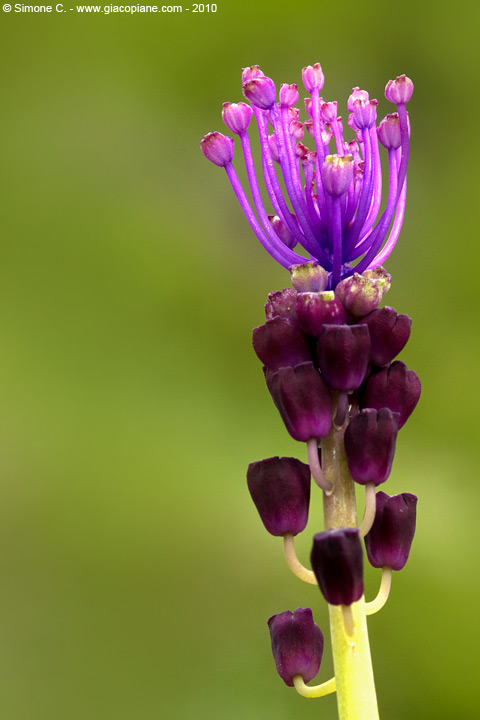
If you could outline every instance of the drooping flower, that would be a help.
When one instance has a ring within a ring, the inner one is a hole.
[[[391,497],[381,491],[376,494],[376,511],[374,523],[370,531],[365,537],[365,544],[368,558],[371,565],[376,568],[389,567],[397,571],[402,569],[407,561],[415,532],[417,497],[409,493],[405,493]]]
[[[403,222],[406,193],[406,176],[409,154],[409,125],[406,105],[413,93],[413,82],[404,75],[388,82],[385,92],[386,98],[397,105],[397,112],[388,114],[376,127],[378,101],[370,99],[366,91],[354,87],[347,104],[349,113],[348,125],[355,132],[355,139],[348,142],[344,139],[342,118],[337,115],[337,102],[324,102],[319,93],[325,83],[320,63],[302,69],[302,80],[310,96],[304,100],[308,119],[301,123],[296,105],[299,99],[297,84],[282,84],[278,96],[274,82],[256,66],[245,68],[242,73],[243,95],[251,103],[223,103],[223,118],[228,128],[240,138],[253,204],[253,209],[233,166],[233,140],[217,132],[207,134],[201,144],[204,155],[215,164],[224,167],[241,206],[253,231],[264,247],[285,268],[314,261],[328,273],[326,289],[333,290],[344,279],[381,265],[393,250]],[[259,131],[263,180],[274,213],[265,209],[252,153],[248,131],[253,113]],[[382,177],[379,142],[388,150],[389,186],[386,206],[381,215]],[[314,140],[314,148],[310,149],[302,143],[305,128]],[[304,248],[306,255],[295,252],[294,247]],[[372,297],[372,310],[381,298]]]
[[[268,621],[271,638],[272,650],[278,674],[289,687],[293,686],[293,678],[299,674],[306,683],[316,676],[320,667],[323,653],[324,641],[323,634],[318,626],[314,623],[311,609],[297,608],[293,613],[288,611],[272,616]]]

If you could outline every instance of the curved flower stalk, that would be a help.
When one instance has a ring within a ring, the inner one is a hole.
[[[379,719],[366,619],[386,605],[393,573],[405,567],[415,531],[417,497],[408,493],[391,497],[375,489],[391,475],[398,433],[413,412],[422,389],[417,374],[396,358],[410,338],[411,319],[390,307],[379,307],[392,279],[382,266],[396,244],[404,217],[410,128],[406,105],[413,93],[413,84],[404,74],[386,85],[385,96],[397,108],[376,126],[378,102],[356,87],[348,99],[348,125],[355,138],[346,142],[336,102],[326,102],[319,96],[325,80],[319,63],[303,68],[302,77],[308,96],[305,100],[306,120],[300,122],[298,85],[281,85],[278,97],[275,85],[256,65],[242,70],[243,94],[250,103],[223,103],[223,120],[238,138],[244,158],[251,197],[250,201],[233,167],[235,140],[218,132],[208,133],[200,144],[205,157],[224,169],[254,233],[268,253],[290,272],[293,287],[270,293],[265,308],[266,322],[253,330],[253,349],[262,363],[266,385],[288,433],[305,446],[306,464],[294,458],[269,458],[251,463],[247,473],[248,488],[267,532],[283,539],[286,562],[297,578],[318,586],[328,605],[335,677],[313,686],[307,685],[320,669],[323,652],[323,634],[315,624],[310,608],[276,614],[268,621],[277,671],[286,684],[308,699],[336,692],[340,720],[372,720]],[[309,568],[302,565],[295,552],[294,537],[305,530],[308,521],[311,476],[322,491],[325,523],[314,536]],[[259,134],[263,180],[272,208],[265,209],[247,131],[254,116]],[[371,602],[364,602],[363,538],[369,563],[382,571],[379,593]],[[388,151],[388,190],[385,207],[381,214],[382,178],[379,143]],[[355,483],[365,488],[365,508],[362,521],[357,518]],[[312,150],[303,144],[306,130],[313,140]]]

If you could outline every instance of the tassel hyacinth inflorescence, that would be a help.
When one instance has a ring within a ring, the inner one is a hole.
[[[247,474],[248,488],[266,530],[274,536],[283,536],[286,561],[296,576],[319,587],[329,606],[335,677],[319,686],[306,686],[319,669],[323,651],[323,634],[313,622],[311,610],[300,608],[273,616],[269,622],[275,664],[282,679],[305,697],[317,697],[337,691],[340,720],[376,720],[378,714],[365,618],[386,604],[393,570],[401,570],[407,561],[415,529],[417,497],[408,493],[391,497],[375,489],[391,475],[397,435],[418,403],[422,387],[416,373],[396,358],[409,340],[412,320],[391,307],[379,307],[392,279],[382,266],[397,241],[404,217],[410,128],[406,105],[413,92],[413,82],[403,74],[387,84],[384,96],[398,107],[377,124],[377,104],[366,91],[354,88],[348,100],[348,125],[356,137],[346,142],[336,102],[326,102],[319,96],[325,82],[320,63],[304,68],[301,76],[309,97],[305,98],[306,122],[299,119],[297,84],[282,84],[279,91],[257,65],[242,70],[243,94],[250,103],[224,103],[222,116],[229,130],[240,138],[254,210],[233,167],[235,140],[218,132],[208,133],[201,143],[202,152],[213,163],[224,168],[253,231],[266,250],[290,272],[292,287],[270,293],[265,308],[266,322],[253,330],[253,349],[262,363],[266,384],[286,429],[293,439],[306,445],[308,465],[294,458],[269,458],[250,464]],[[324,529],[314,535],[310,570],[301,564],[295,553],[294,537],[305,529],[309,512],[311,476],[324,493]],[[364,603],[363,537],[370,564],[383,570],[380,591],[373,602]],[[264,207],[248,134],[253,116],[259,130],[263,180],[274,214]],[[381,214],[382,179],[379,143],[387,149],[389,173],[386,206]],[[354,483],[365,488],[365,510],[362,522],[357,522]],[[314,150],[304,146],[305,131],[312,137]]]

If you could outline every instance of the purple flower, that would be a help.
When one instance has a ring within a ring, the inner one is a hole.
[[[334,605],[349,605],[361,598],[364,589],[363,578],[363,558],[361,542],[357,528],[337,528],[315,534],[311,556],[311,564],[321,591],[328,603]]]
[[[247,196],[233,166],[233,144],[229,145],[215,133],[207,135],[202,145],[203,152],[213,163],[224,167],[239,202],[253,231],[265,249],[285,268],[313,260],[328,273],[326,289],[334,290],[341,280],[381,265],[394,248],[403,222],[406,196],[406,176],[409,154],[409,126],[406,105],[413,93],[413,82],[403,75],[388,83],[385,91],[386,99],[397,104],[397,112],[389,115],[376,126],[377,100],[370,100],[367,91],[355,87],[348,100],[349,124],[356,138],[347,142],[344,137],[342,120],[337,115],[337,102],[324,102],[319,93],[324,83],[324,76],[320,63],[303,68],[302,79],[309,96],[304,102],[308,120],[301,123],[297,107],[298,91],[296,84],[282,84],[277,98],[276,84],[255,65],[242,71],[243,95],[252,105],[225,103],[223,115],[227,126],[239,137],[252,199]],[[388,196],[382,213],[382,173],[378,140],[388,151]],[[255,164],[249,138],[251,114],[255,117],[260,139],[261,163]],[[314,140],[311,148],[302,145],[305,128]],[[260,168],[266,193],[261,192],[259,179]],[[267,195],[272,209],[265,209],[263,198]],[[269,220],[276,217],[274,228]]]
[[[398,430],[404,425],[417,405],[421,392],[421,384],[419,378],[413,370],[408,370],[407,366],[401,361],[395,361],[388,367],[383,368],[369,377],[361,397],[361,408],[388,408],[395,413],[399,413]]]
[[[249,491],[265,527],[269,533],[275,536],[284,536],[287,532],[296,535],[304,530],[307,525],[310,496],[310,470],[309,466],[294,458],[288,457],[273,457],[249,464],[247,475],[247,480]]]
[[[390,363],[405,346],[410,336],[411,322],[411,318],[404,314],[399,314],[391,307],[386,307],[374,310],[360,321],[367,325],[369,330],[371,341],[371,362],[375,365],[381,367]]]
[[[390,567],[394,570],[401,570],[406,564],[415,532],[417,496],[409,493],[405,493],[391,497],[379,490],[376,495],[376,511],[375,518],[372,528],[365,537],[365,544],[368,558],[371,565],[377,568]]]
[[[267,385],[288,431],[295,440],[305,442],[312,438],[323,438],[329,433],[332,422],[332,403],[329,389],[312,362],[305,362],[292,367],[283,367],[273,374],[266,374]]]
[[[277,370],[282,367],[292,366],[311,360],[310,348],[306,337],[298,326],[284,318],[276,316],[253,330],[253,347],[260,360],[271,370]]]
[[[360,386],[365,376],[369,360],[371,344],[368,327],[362,324],[353,326],[345,325],[335,325],[331,324],[324,326],[318,340],[318,356],[319,366],[326,381],[332,389],[347,392],[352,392]]]
[[[306,683],[315,677],[319,670],[321,664],[324,643],[323,634],[313,620],[312,611],[308,609],[299,608],[293,612],[288,611],[272,616],[268,621],[271,638],[272,649],[277,671],[280,676],[288,686],[293,687],[293,679],[295,675],[300,675]]]
[[[346,430],[344,440],[346,453],[349,469],[353,479],[360,484],[365,484],[369,482],[379,485],[387,479],[390,473],[394,455],[399,415],[386,408],[379,410],[365,409],[352,418]]]

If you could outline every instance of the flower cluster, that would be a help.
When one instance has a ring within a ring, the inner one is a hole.
[[[406,106],[413,92],[413,82],[403,75],[388,83],[385,92],[387,99],[396,105],[396,112],[387,115],[376,127],[378,100],[370,100],[367,92],[356,87],[348,99],[348,125],[355,137],[350,142],[344,139],[342,118],[337,115],[337,102],[325,102],[319,94],[325,82],[319,63],[303,68],[302,79],[309,97],[305,98],[306,121],[300,121],[300,111],[295,106],[299,100],[297,84],[282,84],[278,96],[274,82],[256,66],[245,68],[242,75],[244,97],[251,103],[223,103],[223,119],[230,131],[239,137],[256,216],[233,166],[234,140],[218,132],[208,133],[201,142],[201,149],[209,160],[225,169],[234,191],[253,231],[266,250],[284,267],[304,263],[305,257],[294,250],[297,245],[326,270],[328,289],[334,289],[341,279],[382,264],[391,252],[399,235],[404,216],[406,192],[406,176],[409,153],[409,124]],[[267,215],[260,191],[248,133],[253,114],[256,121],[260,138],[263,178],[273,212]],[[388,150],[389,186],[386,206],[381,215],[382,178],[379,142]],[[309,149],[303,142],[306,132],[313,140],[314,149]],[[279,169],[287,197],[282,192],[276,165]]]
[[[397,435],[420,400],[421,386],[417,374],[396,358],[410,338],[411,319],[390,306],[379,307],[392,282],[381,264],[391,252],[399,234],[404,215],[409,144],[409,121],[405,106],[413,93],[413,84],[404,74],[386,84],[386,99],[397,104],[397,112],[386,116],[376,128],[377,100],[370,100],[367,92],[355,87],[348,101],[348,123],[356,138],[346,143],[336,102],[325,102],[319,94],[325,80],[319,63],[303,68],[302,79],[309,96],[304,103],[309,120],[299,121],[297,85],[282,84],[278,98],[275,84],[256,66],[243,69],[243,93],[252,105],[224,103],[223,118],[228,128],[240,138],[256,216],[233,168],[234,140],[220,133],[209,133],[200,144],[205,157],[224,168],[255,235],[271,255],[290,271],[292,287],[270,293],[265,308],[266,322],[253,330],[253,348],[263,366],[266,385],[288,433],[295,440],[307,444],[308,465],[292,457],[273,457],[250,463],[247,474],[248,488],[267,532],[284,538],[286,561],[298,577],[318,585],[328,604],[342,607],[345,634],[355,634],[352,606],[364,597],[362,537],[369,562],[388,578],[406,564],[415,529],[417,497],[407,493],[391,497],[376,490],[391,474]],[[312,689],[303,687],[318,671],[323,651],[323,635],[313,621],[311,610],[300,608],[273,616],[268,622],[277,670],[285,683],[308,695]],[[324,494],[326,529],[314,535],[310,570],[298,563],[292,539],[308,525],[311,475]],[[268,216],[262,202],[247,131],[253,114],[258,125],[265,185],[275,214]],[[378,141],[389,150],[389,190],[385,209],[378,219],[381,202],[381,170]],[[357,526],[354,483],[366,487],[366,507],[363,521]],[[382,579],[381,593],[371,604],[370,613],[381,607],[388,594],[389,581]],[[326,509],[340,507],[339,517],[355,518],[351,523],[339,522]],[[305,130],[314,138],[315,151],[310,151],[302,142]],[[326,470],[328,451],[339,472]],[[279,166],[286,193],[282,192],[274,164]],[[308,256],[293,251],[299,244]],[[329,143],[334,142],[336,154],[330,154]]]

